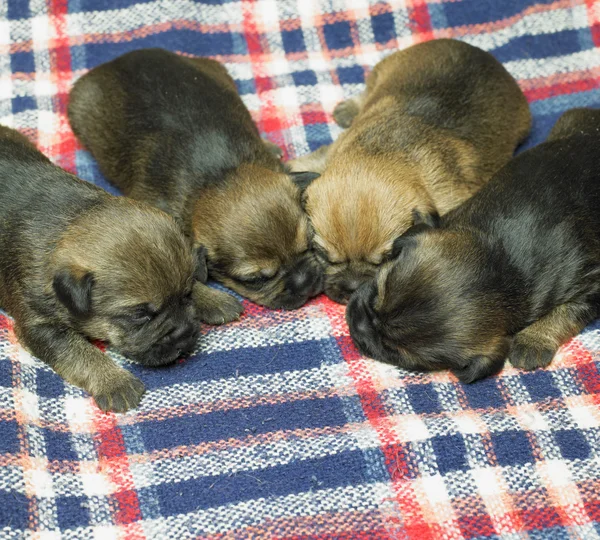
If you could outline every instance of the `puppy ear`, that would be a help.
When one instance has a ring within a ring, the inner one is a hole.
[[[415,208],[412,212],[413,218],[413,225],[401,235],[395,239],[392,245],[392,249],[390,254],[390,258],[393,259],[397,257],[403,249],[405,249],[416,244],[416,236],[430,229],[439,227],[440,223],[440,217],[436,211],[428,212],[422,212]]]
[[[504,364],[504,358],[496,359],[485,356],[473,356],[464,367],[453,369],[452,371],[461,382],[469,384],[481,379],[498,373],[502,368]]]
[[[425,225],[430,228],[438,228],[440,225],[440,217],[436,210],[426,212],[418,210],[417,208],[414,208],[412,212],[413,220],[413,226],[421,225]]]
[[[53,284],[53,289],[58,299],[69,311],[74,317],[82,319],[88,317],[92,313],[91,294],[94,283],[94,277],[90,272],[79,275],[71,268],[64,268],[57,273],[54,277]]]
[[[312,172],[291,172],[287,174],[289,174],[295,184],[299,187],[303,193],[309,185],[316,179],[320,177],[320,173]]]
[[[194,274],[194,278],[202,283],[206,283],[208,279],[207,255],[207,251],[206,247],[201,245],[195,251],[196,265],[196,269]]]

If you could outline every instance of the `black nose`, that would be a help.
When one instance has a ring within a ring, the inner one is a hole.
[[[347,310],[347,317],[349,322],[351,321],[350,329],[352,334],[361,335],[369,334],[372,329],[373,320],[373,315],[362,298],[353,298],[349,304]]]
[[[165,333],[162,339],[163,342],[175,343],[181,341],[187,340],[189,338],[194,334],[195,330],[195,325],[188,323],[173,326],[169,331]]]
[[[349,298],[364,282],[367,278],[359,278],[355,277],[347,280],[342,281],[338,286],[341,292],[345,297]]]
[[[287,281],[287,288],[292,294],[302,296],[310,295],[311,296],[317,294],[322,286],[322,280],[319,272],[313,268],[305,268],[294,271],[289,277]]]

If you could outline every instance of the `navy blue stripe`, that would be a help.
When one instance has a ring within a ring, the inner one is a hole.
[[[579,32],[575,30],[570,30],[549,34],[531,35],[523,36],[512,39],[506,44],[491,51],[496,58],[502,62],[530,59],[538,59],[571,54],[578,52],[582,50],[579,38]]]
[[[346,423],[341,400],[337,398],[311,399],[271,405],[260,405],[252,408],[217,411],[211,413],[172,418],[166,423],[160,420],[147,421],[139,424],[140,433],[147,451],[157,450],[185,445],[193,445],[203,442],[223,440],[234,438],[243,438],[251,435],[275,431],[314,428],[329,426],[340,426]]]
[[[245,41],[233,33],[203,33],[191,30],[171,30],[128,41],[116,43],[92,43],[85,46],[87,68],[91,68],[115,58],[127,52],[141,48],[158,47],[200,56],[226,55],[233,54],[246,54]],[[74,46],[75,53],[78,46]]]
[[[463,0],[459,2],[444,2],[442,5],[444,9],[444,13],[449,27],[477,24],[491,22],[497,22],[509,18],[522,12],[530,6],[542,4],[551,4],[555,0],[504,0],[497,2],[493,2],[478,0]]]
[[[201,509],[220,506],[225,504],[262,498],[286,496],[284,495],[365,483],[364,471],[365,463],[363,453],[357,450],[321,458],[297,461],[283,466],[277,466],[257,471],[246,471],[227,475],[206,477],[187,481],[161,485],[158,493],[162,515],[166,516],[186,513]]]
[[[321,367],[323,360],[322,342],[316,341],[309,341],[301,343],[291,343],[267,347],[237,349],[230,351],[222,351],[209,354],[203,354],[187,359],[181,363],[162,368],[146,368],[135,363],[129,366],[130,370],[143,380],[147,388],[151,389],[167,386],[175,380],[190,381],[209,381],[238,376],[260,375],[290,371],[296,371],[313,369]]]

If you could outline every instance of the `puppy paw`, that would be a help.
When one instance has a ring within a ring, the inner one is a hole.
[[[548,366],[551,362],[558,349],[551,344],[551,343],[530,335],[524,334],[517,334],[514,339],[513,343],[508,356],[509,361],[514,367],[526,370],[531,370]]]
[[[357,115],[359,111],[359,105],[354,99],[350,99],[339,103],[335,108],[333,112],[333,116],[335,121],[340,127],[344,128],[348,128],[352,123],[354,119]]]
[[[277,145],[274,143],[265,140],[264,143],[270,153],[279,159],[282,159],[284,154],[283,150]]]
[[[138,406],[145,391],[145,387],[141,381],[123,369],[123,373],[109,381],[102,390],[94,395],[94,399],[99,408],[106,412],[125,412]]]
[[[242,304],[235,298],[227,293],[204,286],[201,288],[197,286],[195,290],[195,298],[199,316],[201,321],[211,325],[219,325],[238,320],[244,309]]]

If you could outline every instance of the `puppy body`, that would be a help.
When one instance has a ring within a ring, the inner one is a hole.
[[[19,133],[0,126],[0,306],[14,318],[16,334],[24,347],[51,367],[66,380],[90,392],[103,410],[123,411],[138,404],[144,391],[143,384],[91,344],[88,339],[105,340],[134,360],[147,365],[165,364],[190,351],[196,343],[199,332],[198,314],[191,297],[198,266],[188,242],[173,219],[156,209],[121,197],[114,197],[56,167]]]
[[[510,74],[488,53],[462,42],[443,39],[423,43],[392,54],[377,65],[367,79],[365,92],[360,97],[341,103],[334,112],[335,119],[343,127],[348,127],[333,144],[291,164],[293,170],[315,170],[323,174],[306,189],[306,209],[315,230],[315,241],[326,261],[325,292],[335,301],[346,302],[350,293],[365,280],[373,276],[378,266],[390,252],[394,239],[419,220],[436,219],[437,214],[444,214],[474,194],[496,170],[509,160],[515,148],[529,133],[531,118],[525,97]]]
[[[462,381],[471,382],[500,370],[507,356],[514,366],[530,369],[547,365],[561,345],[597,317],[600,303],[600,139],[587,116],[584,124],[577,130],[569,113],[554,128],[560,136],[521,154],[504,167],[472,198],[443,218],[441,228],[410,230],[396,242],[397,259],[382,268],[376,280],[357,291],[347,308],[347,318],[354,341],[364,354],[411,369],[452,369]]]
[[[103,173],[128,196],[155,205],[176,217],[197,245],[206,247],[211,276],[248,298],[271,307],[295,308],[321,290],[322,271],[308,250],[308,222],[300,203],[301,191],[284,169],[271,144],[262,141],[249,113],[238,94],[234,82],[220,63],[206,58],[187,58],[161,49],[146,49],[132,52],[92,70],[76,83],[70,97],[69,118],[75,134],[96,158]]]

